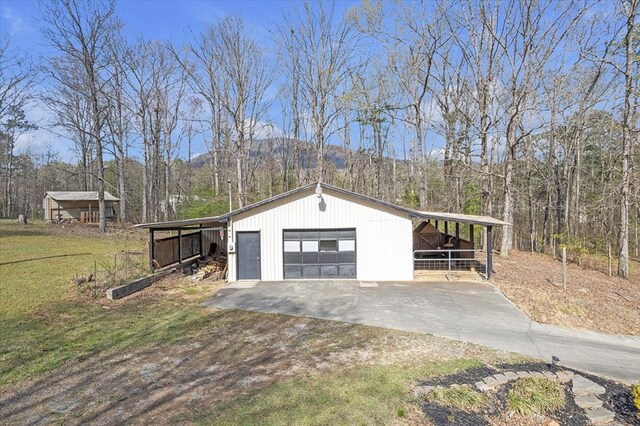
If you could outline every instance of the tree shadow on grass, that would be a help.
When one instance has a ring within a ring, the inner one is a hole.
[[[7,262],[0,262],[0,266],[7,265],[22,263],[26,262],[42,260],[56,258],[68,257],[77,256],[82,256],[89,255],[92,253],[86,252],[82,253],[75,253],[59,255],[50,256],[35,258],[19,260]]]
[[[4,237],[25,236],[39,236],[50,235],[42,230],[36,229],[11,229],[7,230],[3,228],[0,232],[0,236]]]

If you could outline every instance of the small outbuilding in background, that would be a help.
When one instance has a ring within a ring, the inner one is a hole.
[[[99,223],[99,218],[98,191],[47,191],[43,198],[44,219],[53,222],[58,222],[76,220],[82,223]],[[105,213],[107,221],[116,219],[116,205],[120,199],[105,191],[104,195],[105,203]]]

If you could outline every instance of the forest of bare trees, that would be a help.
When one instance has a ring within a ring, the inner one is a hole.
[[[640,180],[638,150],[640,79],[640,0],[578,1],[533,0],[388,2],[365,0],[345,12],[332,2],[306,2],[283,8],[281,21],[269,23],[271,40],[260,40],[239,15],[222,18],[201,31],[188,30],[191,39],[185,43],[127,37],[114,0],[62,0],[41,3],[41,33],[55,55],[37,58],[3,32],[0,41],[0,208],[3,217],[41,217],[41,200],[45,190],[97,190],[101,201],[100,228],[105,231],[104,190],[120,197],[120,221],[143,222],[219,213],[310,182],[322,181],[413,208],[490,215],[514,224],[496,236],[502,256],[514,248],[551,253],[564,244],[577,250],[602,253],[611,244],[619,259],[618,275],[628,277],[630,260],[639,257]],[[51,136],[72,142],[75,162],[64,161],[55,149],[16,148],[16,143],[44,124],[31,121],[29,112],[35,105],[46,108],[51,118],[44,125]],[[206,153],[194,156],[194,145],[206,146]]]

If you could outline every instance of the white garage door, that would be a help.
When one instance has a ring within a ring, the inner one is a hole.
[[[319,230],[284,230],[284,279],[321,279],[356,278],[356,234],[355,229],[323,229]]]

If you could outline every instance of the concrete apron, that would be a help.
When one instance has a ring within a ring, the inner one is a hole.
[[[251,288],[223,288],[204,305],[217,308],[235,309],[311,317],[424,333],[478,344],[502,350],[515,352],[550,362],[553,355],[560,357],[560,365],[616,379],[628,383],[637,383],[640,378],[640,338],[573,330],[561,327],[540,324],[532,321],[491,284],[475,282],[435,283],[395,283],[377,282],[377,287],[365,282],[346,281],[305,281],[261,282]]]

